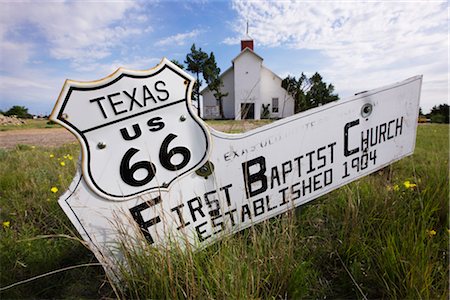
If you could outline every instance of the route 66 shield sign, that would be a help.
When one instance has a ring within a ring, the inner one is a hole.
[[[209,152],[210,138],[207,130],[198,117],[191,111],[189,102],[194,80],[191,76],[181,70],[167,59],[163,59],[161,63],[153,69],[145,71],[133,71],[120,68],[110,76],[98,81],[88,82],[66,81],[50,118],[70,130],[78,139],[82,146],[82,166],[83,176],[92,190],[102,197],[112,200],[125,200],[143,193],[158,190],[167,190],[176,179],[197,169],[205,163]]]

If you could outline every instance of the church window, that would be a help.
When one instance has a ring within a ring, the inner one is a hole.
[[[274,113],[278,113],[279,111],[279,99],[277,98],[272,98],[272,112]]]

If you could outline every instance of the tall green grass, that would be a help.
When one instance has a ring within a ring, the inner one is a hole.
[[[168,249],[155,249],[146,244],[125,251],[127,267],[121,267],[123,281],[111,287],[100,267],[83,267],[49,276],[2,291],[1,298],[50,297],[98,298],[103,297],[136,298],[368,298],[448,299],[449,187],[449,127],[445,125],[419,125],[415,154],[380,171],[330,193],[295,210],[228,237],[201,251],[183,250],[175,246]],[[72,145],[55,149],[20,147],[14,150],[0,150],[0,220],[11,224],[1,229],[0,257],[1,287],[50,271],[69,266],[96,262],[92,255],[77,238],[73,228],[56,203],[59,194],[65,190],[73,177],[75,169],[74,160],[63,159],[70,153],[75,159],[78,155],[78,147]],[[60,190],[55,194],[49,190],[55,185]],[[67,164],[63,167],[59,164],[62,159]],[[124,239],[119,247],[128,243]],[[67,235],[75,239],[60,236]]]
[[[96,262],[92,254],[80,242],[75,231],[57,203],[59,195],[65,191],[73,178],[78,157],[78,145],[69,145],[57,148],[45,148],[23,145],[18,145],[16,149],[8,150],[0,149],[0,221],[2,222],[0,232],[0,286],[2,287],[48,272],[62,268],[84,263]],[[79,297],[91,297],[96,294],[104,279],[101,267],[82,268],[46,277],[2,292],[0,298],[15,298],[36,297],[40,298]],[[52,188],[58,188],[57,193],[51,192]]]

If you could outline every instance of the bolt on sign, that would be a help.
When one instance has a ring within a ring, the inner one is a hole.
[[[190,102],[194,78],[166,59],[153,69],[145,71],[118,70],[106,78],[92,82],[66,81],[50,118],[65,127],[79,139],[82,151],[79,170],[69,189],[59,200],[61,207],[100,261],[107,265],[108,260],[117,256],[117,243],[123,234],[156,246],[168,245],[175,240],[201,248],[223,237],[280,214],[378,170],[414,152],[422,75],[398,83],[358,94],[353,97],[309,110],[242,134],[225,134],[210,127],[195,114]]]

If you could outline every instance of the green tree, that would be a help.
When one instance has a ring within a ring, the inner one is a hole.
[[[32,118],[32,115],[28,113],[28,108],[27,108],[23,106],[14,106],[4,113],[5,116],[15,116],[19,118]]]
[[[293,98],[295,102],[295,113],[296,113],[331,102],[339,99],[338,95],[334,93],[334,85],[323,82],[322,76],[317,72],[309,78],[303,73],[301,75],[298,80],[295,77],[289,76],[282,80],[282,86]]]
[[[304,73],[302,73],[298,80],[295,77],[291,76],[286,77],[282,82],[282,87],[293,97],[295,105],[294,110],[295,113],[306,110],[310,107],[306,101],[306,92],[310,87],[310,83],[308,79]]]
[[[185,67],[184,66],[182,63],[175,59],[172,59],[171,62],[175,64],[177,66],[183,70],[184,70]]]
[[[430,114],[428,115],[431,120],[432,123],[442,123],[449,124],[449,105],[447,104],[439,104],[441,105],[437,105],[432,108]]]
[[[215,53],[211,52],[208,58],[205,62],[203,66],[203,76],[208,86],[209,90],[211,90],[218,103],[219,108],[219,112],[220,118],[224,119],[223,102],[223,98],[229,94],[222,92],[223,83],[220,77],[220,69],[217,65],[214,54]]]
[[[186,69],[196,75],[197,82],[194,85],[193,99],[197,101],[198,116],[200,116],[200,92],[199,90],[202,83],[200,80],[200,75],[203,71],[204,65],[208,57],[207,53],[203,52],[200,47],[197,51],[194,43],[191,48],[191,52],[187,54],[186,59],[184,63],[187,65]]]

